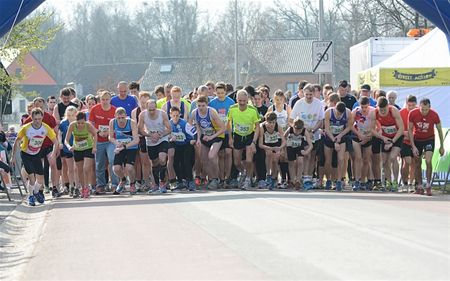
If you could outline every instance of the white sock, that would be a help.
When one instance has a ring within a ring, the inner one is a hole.
[[[31,195],[33,195],[34,185],[31,185],[28,181],[27,187],[28,193]]]
[[[40,184],[39,185],[36,181],[34,187],[34,192],[37,193],[39,192]]]

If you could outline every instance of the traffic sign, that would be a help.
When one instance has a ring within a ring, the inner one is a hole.
[[[312,62],[313,68],[312,73],[333,73],[333,50],[332,41],[314,41],[312,45]]]

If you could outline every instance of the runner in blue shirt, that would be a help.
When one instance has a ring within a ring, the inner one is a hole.
[[[112,105],[117,108],[121,107],[125,109],[126,111],[127,117],[131,118],[131,114],[132,110],[136,108],[138,105],[138,103],[135,97],[128,94],[128,86],[127,82],[122,81],[118,84],[117,88],[119,94],[111,99],[111,105]]]

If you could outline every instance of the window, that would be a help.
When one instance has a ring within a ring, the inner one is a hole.
[[[170,64],[162,64],[160,67],[160,73],[168,73],[172,72],[172,65]]]
[[[21,113],[26,112],[26,100],[23,99],[19,101],[19,108]]]
[[[291,92],[293,94],[297,92],[298,86],[298,82],[290,82],[286,83],[286,90]]]

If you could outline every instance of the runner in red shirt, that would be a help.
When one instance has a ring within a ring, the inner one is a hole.
[[[417,98],[412,95],[408,96],[406,104],[404,108],[400,110],[400,114],[403,121],[404,127],[404,140],[401,149],[400,153],[402,160],[402,164],[401,175],[403,187],[407,187],[408,192],[409,190],[409,186],[413,185],[415,171],[413,154],[410,139],[409,141],[408,126],[408,118],[409,112],[417,107]],[[408,183],[408,179],[410,180]]]
[[[52,172],[52,197],[58,197],[61,195],[59,191],[60,183],[60,172],[62,168],[62,162],[56,160],[59,155],[59,150],[55,152],[56,157],[51,159],[50,155],[53,150],[53,141],[46,137],[42,145],[41,150],[41,157],[44,161],[44,184],[46,189],[46,193],[49,193],[49,166]],[[56,135],[58,135],[58,129],[56,121],[54,117],[49,113],[45,111],[46,103],[45,99],[41,97],[36,97],[33,101],[34,108],[40,108],[44,112],[43,121],[46,124],[55,131]],[[32,123],[32,117],[30,116],[24,120],[23,124]],[[43,186],[39,187],[39,191],[43,197]]]
[[[115,118],[115,107],[111,105],[111,93],[107,91],[103,91],[99,93],[100,103],[92,107],[89,116],[89,120],[98,131],[97,149],[95,157],[96,175],[96,179],[97,185],[95,191],[96,195],[104,193],[107,183],[105,178],[106,162],[106,154],[107,156],[111,172],[110,174],[112,181],[112,189],[118,186],[119,180],[116,175],[112,172],[115,153],[114,154],[115,145],[110,142],[108,138],[109,134],[109,121]]]
[[[409,113],[408,121],[409,119],[408,131],[410,140],[414,140],[411,142],[413,153],[416,158],[418,165],[416,165],[416,178],[419,184],[415,194],[424,194],[424,191],[422,187],[422,178],[420,160],[424,151],[425,151],[426,172],[427,181],[426,186],[426,192],[428,196],[432,195],[431,190],[432,168],[432,158],[434,150],[435,142],[434,127],[436,126],[439,135],[440,143],[439,153],[442,157],[444,154],[444,149],[443,134],[440,119],[438,115],[434,110],[430,109],[430,100],[426,98],[420,101],[420,106]]]
[[[371,112],[372,120],[376,120],[381,130],[381,132],[372,125],[372,132],[374,136],[382,140],[384,144],[382,147],[383,156],[382,156],[385,175],[385,188],[390,189],[390,191],[398,191],[398,182],[397,182],[399,171],[398,165],[393,165],[394,161],[397,161],[397,157],[399,154],[403,141],[403,122],[398,111],[394,106],[388,105],[388,100],[384,97],[379,97],[377,104],[377,108]]]

